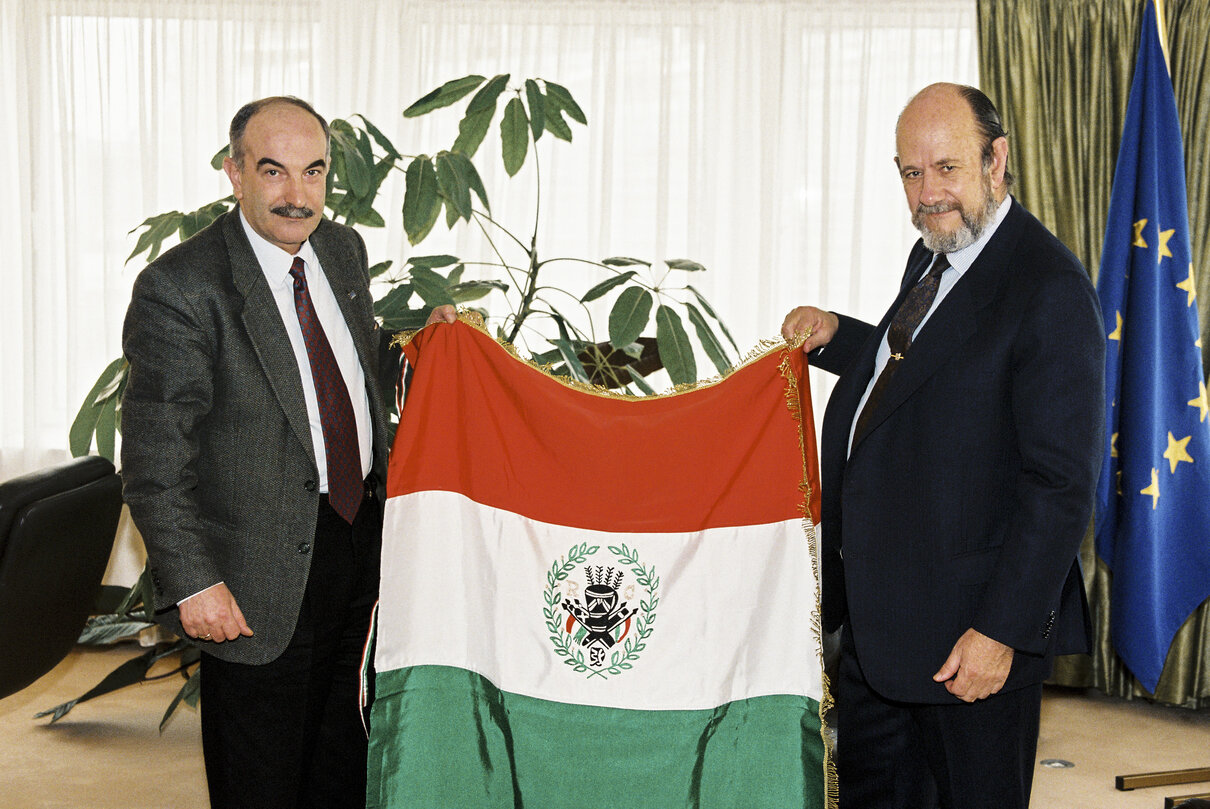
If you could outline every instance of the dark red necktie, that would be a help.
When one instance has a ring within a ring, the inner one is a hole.
[[[891,355],[874,385],[864,407],[859,415],[853,437],[854,442],[864,434],[870,419],[913,340],[914,334],[935,300],[939,287],[941,276],[950,265],[946,254],[938,254],[929,271],[908,294],[894,316],[888,329],[887,338]]]
[[[320,415],[327,462],[328,496],[330,505],[344,519],[351,524],[357,514],[364,492],[357,427],[349,394],[332,349],[316,314],[306,281],[303,258],[295,257],[290,271],[296,308],[311,368]]]

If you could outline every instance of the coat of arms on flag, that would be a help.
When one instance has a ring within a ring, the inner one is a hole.
[[[818,475],[809,390],[801,351],[780,346],[755,356],[722,380],[658,397],[624,397],[568,384],[520,360],[465,317],[461,323],[428,326],[404,345],[414,372],[391,460],[384,520],[382,579],[375,658],[376,692],[371,721],[368,806],[421,808],[579,805],[601,807],[834,807],[835,781],[821,715],[829,700],[822,670],[815,526],[818,516]]]

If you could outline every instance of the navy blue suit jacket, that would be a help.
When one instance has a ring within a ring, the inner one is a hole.
[[[1103,445],[1105,338],[1096,294],[1079,260],[1014,199],[1009,212],[975,262],[933,312],[903,360],[866,431],[847,448],[856,408],[873,372],[876,351],[896,308],[932,257],[919,241],[910,255],[899,295],[877,327],[842,316],[839,331],[826,347],[811,354],[811,364],[841,375],[825,410],[821,444],[824,625],[830,632],[847,622],[866,680],[882,696],[907,702],[944,703],[957,700],[932,679],[961,635],[971,627],[1017,650],[1005,691],[1047,678],[1053,655],[1087,651],[1091,631],[1077,555],[1090,518]]]

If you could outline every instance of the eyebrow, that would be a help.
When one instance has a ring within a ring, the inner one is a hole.
[[[925,165],[933,166],[958,165],[962,162],[959,159],[951,157],[944,157]],[[897,167],[901,173],[910,170],[918,170],[922,167],[914,164],[910,164],[898,162],[899,158],[896,155]]]
[[[267,165],[283,169],[287,168],[280,162],[268,157],[263,157],[257,163],[258,168]],[[309,170],[313,168],[323,168],[326,164],[323,159],[317,159],[305,168]]]

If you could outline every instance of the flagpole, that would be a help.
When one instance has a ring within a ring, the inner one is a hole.
[[[1157,25],[1159,40],[1162,52],[1164,56],[1164,61],[1170,77],[1171,71],[1167,31],[1163,0],[1148,0],[1155,3],[1157,18]]]

